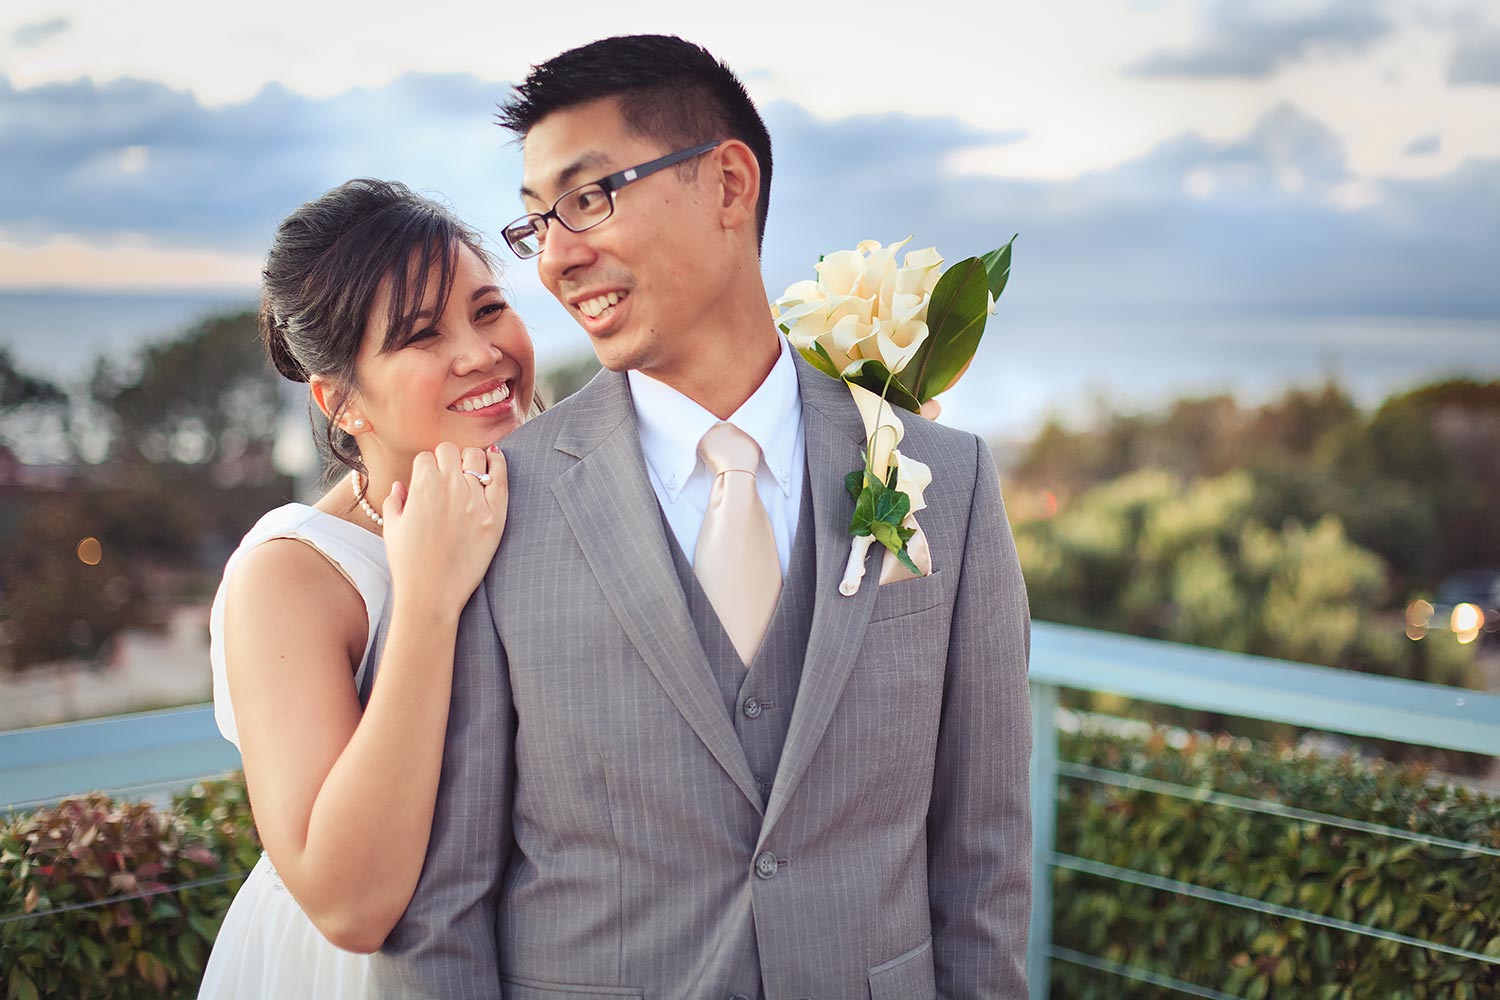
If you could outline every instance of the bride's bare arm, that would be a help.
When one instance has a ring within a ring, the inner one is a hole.
[[[411,898],[424,861],[440,772],[451,687],[455,633],[460,612],[494,550],[504,519],[503,467],[491,469],[498,481],[482,491],[457,470],[457,451],[440,452],[444,469],[429,455],[418,458],[405,511],[387,506],[387,544],[393,568],[391,624],[370,701],[362,714],[352,679],[371,627],[359,592],[319,552],[296,540],[269,541],[247,555],[228,584],[225,627],[226,662],[252,807],[262,840],[285,886],[325,937],[344,950],[377,951]],[[481,508],[484,497],[499,510],[497,525]]]

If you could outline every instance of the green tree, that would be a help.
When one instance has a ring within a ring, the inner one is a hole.
[[[595,355],[589,353],[554,364],[537,375],[538,391],[548,405],[555,404],[583,387],[603,368]]]
[[[1163,470],[1143,470],[1094,488],[1069,503],[1056,517],[1016,525],[1017,544],[1034,612],[1038,618],[1247,653],[1452,684],[1474,683],[1472,650],[1438,636],[1422,644],[1406,641],[1398,628],[1378,614],[1386,601],[1385,563],[1378,555],[1351,542],[1335,517],[1270,524],[1257,516],[1257,485],[1245,470],[1191,482]]]
[[[91,384],[92,397],[108,416],[111,426],[111,459],[118,462],[199,465],[260,460],[269,455],[282,407],[280,379],[267,362],[257,336],[255,312],[249,310],[205,319],[175,339],[146,347],[128,369],[100,363]]]
[[[0,555],[0,660],[16,668],[64,659],[101,657],[107,650],[113,637],[124,628],[148,620],[152,611],[140,585],[140,567],[120,547],[112,543],[95,496],[77,495],[43,498],[29,505],[15,540]]]
[[[9,348],[0,346],[0,445],[19,455],[24,460],[63,460],[71,450],[68,394],[54,382],[24,371],[17,366]]]
[[[1351,541],[1381,556],[1393,576],[1388,598],[1401,603],[1414,592],[1430,591],[1443,576],[1460,569],[1500,563],[1500,461],[1500,384],[1457,380],[1421,387],[1388,399],[1372,413],[1364,414],[1334,382],[1313,390],[1293,389],[1261,407],[1242,407],[1227,397],[1180,400],[1158,414],[1105,414],[1094,427],[1073,431],[1054,421],[1043,428],[1011,473],[1012,490],[1054,492],[1065,503],[1083,492],[1141,469],[1163,469],[1190,481],[1243,469],[1252,476],[1254,515],[1273,527],[1290,520],[1310,525],[1325,517],[1337,517]]]

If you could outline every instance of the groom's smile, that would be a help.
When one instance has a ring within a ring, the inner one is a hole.
[[[614,288],[607,291],[586,291],[569,297],[569,305],[577,314],[578,321],[591,337],[601,337],[609,335],[626,312],[625,304],[631,293],[627,288]]]

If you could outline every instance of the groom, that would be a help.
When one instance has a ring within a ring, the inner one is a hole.
[[[673,37],[625,37],[595,42],[535,67],[499,116],[524,142],[524,217],[505,231],[513,249],[537,257],[541,280],[586,329],[607,372],[504,442],[511,479],[507,537],[460,624],[448,742],[429,855],[414,900],[373,966],[377,998],[897,1000],[1022,997],[1029,899],[1027,603],[989,452],[976,437],[910,417],[902,450],[932,467],[922,524],[932,552],[932,575],[879,585],[879,558],[856,595],[840,595],[853,505],[843,479],[862,462],[863,426],[847,387],[804,364],[772,324],[758,264],[771,178],[771,145],[762,120],[735,76],[703,50]]]

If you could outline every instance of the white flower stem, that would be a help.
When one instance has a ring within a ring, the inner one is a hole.
[[[866,556],[871,545],[877,540],[871,535],[854,536],[851,540],[850,554],[844,575],[839,587],[840,592],[844,597],[852,596],[858,592],[865,573]]]

